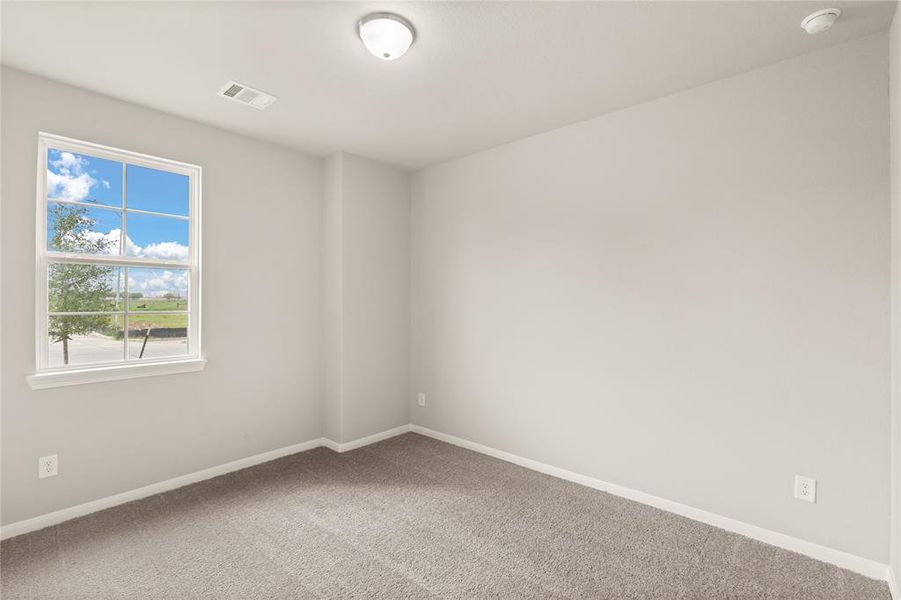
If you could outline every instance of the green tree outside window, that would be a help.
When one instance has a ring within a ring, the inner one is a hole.
[[[66,263],[51,263],[49,271],[49,311],[54,312],[96,312],[117,310],[117,301],[112,285],[112,277],[119,268],[101,265]],[[89,212],[85,207],[56,204],[49,209],[54,227],[50,247],[62,252],[105,254],[114,242],[102,236],[91,235],[96,221],[87,216]],[[109,331],[115,328],[114,316],[106,315],[68,315],[50,317],[47,331],[52,342],[62,343],[64,364],[69,364],[69,342],[75,336],[86,335],[96,331]]]

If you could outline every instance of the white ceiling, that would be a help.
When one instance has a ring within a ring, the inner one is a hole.
[[[793,1],[771,2],[729,0],[716,2],[336,2],[160,3],[2,2],[2,59],[5,64],[123,99],[316,154],[345,150],[412,169],[504,143],[888,28],[894,11],[895,1]],[[418,37],[407,55],[389,63],[370,56],[356,36],[355,21],[370,11],[393,10],[413,21]],[[281,100],[263,113],[215,96],[229,78],[276,94]],[[805,14],[834,5],[845,11],[833,30],[813,37],[798,27]]]

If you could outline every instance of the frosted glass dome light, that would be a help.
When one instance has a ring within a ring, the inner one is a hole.
[[[366,48],[375,56],[384,60],[393,60],[402,56],[414,41],[414,31],[412,25],[404,18],[392,13],[373,13],[360,20],[358,26],[358,33]]]

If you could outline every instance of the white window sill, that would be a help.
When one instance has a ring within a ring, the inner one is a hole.
[[[160,362],[133,364],[126,364],[59,371],[52,371],[33,374],[25,377],[32,389],[42,389],[143,377],[202,371],[208,362],[203,358]]]

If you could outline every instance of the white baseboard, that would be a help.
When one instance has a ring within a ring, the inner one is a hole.
[[[341,452],[340,445],[339,443],[332,440],[328,438],[322,437],[322,446],[330,449],[336,452]]]
[[[338,443],[326,438],[324,445],[337,452],[346,452],[406,433],[411,431],[412,424],[407,424],[345,443]]]
[[[619,485],[607,482],[519,456],[474,442],[413,424],[411,431],[533,470],[645,504],[788,550],[853,571],[874,579],[886,580],[888,576],[888,566],[878,562],[770,530]]]
[[[893,600],[901,600],[901,589],[899,589],[898,583],[893,569],[890,567],[888,567],[886,577],[891,595]]]
[[[324,445],[320,438],[247,457],[142,487],[42,515],[0,527],[0,539],[5,539],[40,529],[105,509],[160,493],[283,457],[292,454],[312,449]]]
[[[6,539],[34,531],[102,510],[188,485],[194,483],[277,459],[286,456],[324,446],[338,452],[344,452],[365,446],[409,431],[412,427],[408,424],[396,428],[345,443],[339,444],[327,438],[319,438],[244,458],[117,494],[56,511],[0,527],[0,539]]]
[[[894,600],[901,600],[897,582],[890,568],[885,564],[753,525],[649,494],[525,458],[477,443],[416,425],[409,424],[344,443],[338,443],[326,438],[320,438],[259,454],[75,506],[0,527],[0,539],[7,539],[128,502],[140,499],[286,456],[320,447],[326,447],[338,452],[344,452],[358,448],[411,431],[543,473],[655,507],[670,512],[851,570],[869,577],[887,581]]]

